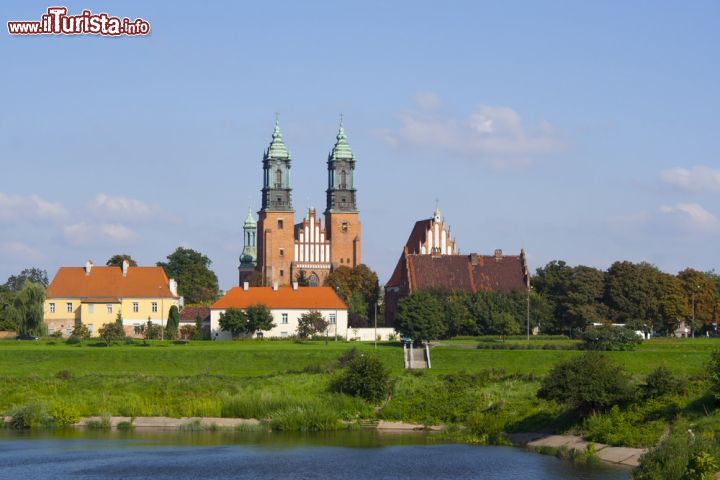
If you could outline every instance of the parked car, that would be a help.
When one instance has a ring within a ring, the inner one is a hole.
[[[16,340],[25,340],[38,341],[39,339],[39,337],[30,335],[17,335],[16,338]]]

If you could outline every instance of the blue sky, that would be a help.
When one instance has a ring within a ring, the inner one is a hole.
[[[649,261],[672,273],[688,265],[703,270],[720,269],[720,125],[719,2],[416,2],[83,2],[65,3],[73,15],[85,9],[149,21],[153,32],[148,37],[43,36],[39,37],[0,35],[0,92],[0,280],[30,265],[45,268],[52,275],[60,265],[102,264],[114,253],[129,253],[142,264],[155,264],[181,244],[208,254],[225,290],[235,284],[245,214],[259,209],[262,153],[269,142],[276,111],[293,161],[293,197],[298,221],[308,206],[324,209],[327,153],[334,143],[340,112],[357,161],[356,182],[363,229],[363,260],[386,282],[415,220],[431,216],[436,198],[462,252],[490,253],[497,247],[510,254],[526,248],[532,270],[555,258],[605,268],[615,260]],[[3,30],[7,20],[37,20],[50,4],[24,0],[2,4]]]

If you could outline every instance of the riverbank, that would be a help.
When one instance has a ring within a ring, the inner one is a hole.
[[[222,429],[238,430],[253,429],[270,431],[268,423],[257,419],[210,417],[184,417],[180,418],[164,417],[151,417],[96,416],[92,417],[84,417],[68,427],[79,428],[127,430],[154,430],[158,431],[197,430],[215,431]],[[638,467],[640,456],[648,450],[622,447],[616,447],[584,441],[580,436],[566,435],[555,435],[545,436],[540,434],[524,433],[507,436],[513,446],[525,448],[536,453],[555,455],[558,451],[567,450],[570,455],[592,452],[602,463],[632,467]],[[352,425],[385,433],[404,432],[441,433],[447,428],[441,425],[431,426],[403,422],[381,421],[373,422],[361,422],[354,424],[344,422],[347,427]],[[7,425],[12,421],[12,417],[7,416],[2,419]]]

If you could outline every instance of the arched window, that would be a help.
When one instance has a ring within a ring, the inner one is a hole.
[[[281,169],[278,168],[275,173],[275,183],[276,188],[280,188],[282,184],[282,173]]]
[[[316,287],[319,286],[319,280],[318,276],[314,273],[311,273],[311,274],[308,279],[308,285],[312,287]]]
[[[347,188],[347,172],[344,170],[343,169],[340,173],[340,188],[345,189]]]

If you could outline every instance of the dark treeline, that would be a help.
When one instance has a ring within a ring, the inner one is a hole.
[[[720,275],[713,272],[702,272],[688,268],[674,275],[663,272],[649,263],[616,262],[606,271],[586,266],[569,266],[563,261],[553,261],[537,270],[531,280],[532,288],[529,295],[525,292],[504,293],[498,292],[459,293],[440,290],[426,292],[418,298],[403,300],[405,316],[411,315],[415,320],[423,316],[422,312],[434,312],[442,318],[442,325],[432,326],[442,339],[460,335],[507,335],[526,332],[528,312],[531,330],[537,328],[544,334],[562,334],[575,337],[595,323],[622,323],[635,330],[665,335],[672,334],[682,325],[687,326],[689,335],[715,331],[720,313]],[[508,324],[509,317],[515,324]]]

